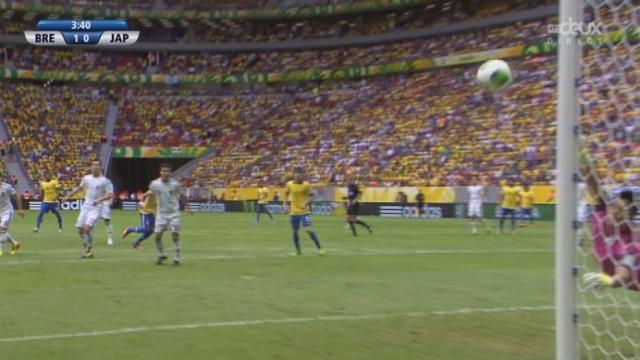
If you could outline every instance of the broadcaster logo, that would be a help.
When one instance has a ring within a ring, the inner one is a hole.
[[[595,45],[596,39],[600,37],[604,34],[602,30],[603,26],[603,23],[593,22],[586,23],[579,21],[575,21],[571,18],[569,22],[565,22],[556,24],[551,24],[547,25],[547,32],[550,34],[554,34],[558,36],[557,40],[553,38],[548,38],[546,42],[560,42],[559,36],[562,35],[566,36],[566,43],[570,43],[575,38],[579,45]]]

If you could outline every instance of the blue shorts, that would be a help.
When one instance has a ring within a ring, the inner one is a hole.
[[[259,212],[267,212],[266,204],[257,204],[256,211]]]
[[[141,223],[142,227],[147,228],[153,228],[155,224],[155,215],[153,214],[140,214]]]
[[[40,212],[44,213],[51,212],[58,212],[58,202],[41,202],[40,211]]]
[[[511,217],[511,218],[515,218],[515,209],[503,208],[502,211],[502,218]]]
[[[522,211],[523,217],[532,218],[532,208],[523,208]]]
[[[291,215],[291,225],[293,230],[297,230],[300,228],[300,224],[301,222],[304,227],[310,227],[311,225],[311,219],[309,214],[306,214],[302,215]]]

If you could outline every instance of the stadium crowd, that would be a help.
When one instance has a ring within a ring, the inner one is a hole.
[[[482,173],[496,179],[508,175],[519,176],[538,183],[549,183],[553,168],[554,70],[554,57],[530,57],[512,61],[519,80],[503,97],[497,100],[482,93],[473,83],[475,66],[447,68],[409,76],[382,77],[350,82],[342,88],[317,84],[314,89],[287,96],[266,94],[211,96],[184,93],[180,95],[153,94],[149,89],[124,99],[121,106],[115,142],[124,145],[211,146],[219,152],[195,169],[192,177],[206,181],[213,186],[253,186],[260,178],[277,184],[294,165],[306,166],[313,182],[339,184],[354,178],[369,184],[442,185],[460,184],[471,174]]]
[[[210,186],[253,186],[260,180],[278,184],[293,166],[305,166],[313,183],[340,184],[353,179],[371,185],[461,185],[472,174],[483,174],[491,182],[508,175],[539,184],[550,184],[554,179],[555,56],[530,56],[509,60],[517,80],[504,94],[493,96],[481,92],[474,80],[475,66],[445,67],[422,73],[330,82],[226,87],[122,87],[114,142],[119,145],[176,146],[211,146],[217,153],[202,162],[190,176]],[[64,85],[52,91],[35,84],[5,83],[0,108],[32,179],[41,179],[44,171],[66,180],[77,178],[78,163],[97,150],[106,110],[105,91],[96,87],[77,94]],[[615,180],[639,181],[630,170],[637,169],[637,131],[633,125],[638,117],[634,87],[636,80],[632,65],[637,54],[625,43],[619,46],[585,50],[586,80],[580,87],[589,111],[582,123],[593,151],[603,154],[599,169]],[[546,20],[406,43],[322,52],[273,53],[274,62],[257,61],[252,65],[225,65],[234,72],[258,68],[262,71],[294,70],[301,66],[318,68],[391,61],[429,55],[449,54],[512,45],[546,36]],[[88,51],[26,50],[14,49],[10,60],[17,66],[87,69],[110,67],[114,70],[132,68],[137,72],[144,69],[143,61],[133,62],[125,55],[99,57]],[[211,61],[213,55],[174,54],[164,57],[166,65],[159,65],[160,71],[196,73],[217,70],[224,61]],[[619,72],[602,70],[603,59],[613,59],[620,65]],[[381,48],[380,57],[371,56],[377,48]],[[616,139],[603,147],[603,139]],[[286,56],[303,60],[287,61]]]
[[[547,24],[549,19],[538,20],[489,28],[478,31],[363,47],[354,47],[335,49],[299,51],[281,51],[238,53],[149,53],[145,54],[125,53],[106,53],[81,49],[61,50],[33,47],[21,47],[6,49],[6,57],[5,66],[20,69],[60,71],[99,72],[106,72],[136,74],[148,73],[193,75],[203,73],[226,74],[249,72],[275,72],[314,69],[334,69],[344,67],[383,64],[429,57],[472,52],[531,43],[548,39]]]
[[[107,104],[107,98],[103,89],[95,88],[88,90],[67,86],[45,87],[40,84],[7,82],[2,83],[0,95],[0,110],[9,132],[21,154],[21,159],[30,177],[36,184],[48,174],[59,179],[65,187],[73,186],[86,170],[86,162],[96,156],[101,142],[100,138],[103,133]]]

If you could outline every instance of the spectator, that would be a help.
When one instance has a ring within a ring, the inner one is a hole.
[[[421,216],[423,215],[425,202],[425,198],[424,194],[420,191],[419,190],[417,194],[415,197],[416,205],[418,209],[418,215]]]
[[[406,204],[408,199],[406,194],[404,192],[400,191],[396,194],[395,202],[403,204]]]

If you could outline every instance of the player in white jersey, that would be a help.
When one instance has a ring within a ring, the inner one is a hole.
[[[585,182],[580,182],[577,186],[577,198],[578,202],[577,217],[578,222],[583,223],[587,221],[590,214],[590,206],[587,199],[587,186]]]
[[[100,212],[100,216],[104,221],[106,227],[107,239],[107,245],[114,245],[113,238],[113,226],[111,222],[112,215],[111,212],[111,207],[114,199],[110,199],[103,202]],[[114,194],[113,184],[109,179],[109,184],[108,191]]]
[[[93,238],[92,230],[100,216],[104,200],[105,201],[113,200],[113,195],[111,181],[102,175],[101,163],[98,159],[91,162],[91,174],[85,175],[79,185],[62,200],[67,201],[73,196],[84,190],[85,192],[85,198],[76,225],[79,231],[79,235],[85,250],[82,256],[84,258],[92,258]]]
[[[172,166],[167,163],[160,164],[160,178],[151,182],[149,189],[156,198],[157,206],[155,226],[154,230],[156,246],[159,253],[156,264],[160,265],[168,258],[165,254],[162,239],[163,233],[168,230],[172,233],[172,237],[175,254],[173,265],[180,265],[180,256],[181,250],[179,233],[181,229],[180,218],[180,205],[186,206],[187,199],[180,183],[176,180],[171,178]]]
[[[13,219],[14,209],[10,199],[14,198],[18,209],[18,215],[24,217],[21,200],[14,188],[9,184],[2,182],[0,184],[0,256],[2,256],[4,244],[11,242],[11,247],[10,252],[12,256],[20,247],[20,243],[13,239],[8,233],[8,229]]]
[[[485,195],[484,189],[484,185],[469,185],[467,189],[469,197],[468,206],[468,216],[470,219],[470,225],[472,234],[477,234],[477,222],[484,226],[487,233],[490,233],[490,229],[487,223],[483,219],[483,203]],[[472,183],[479,183],[479,177],[474,177]]]

